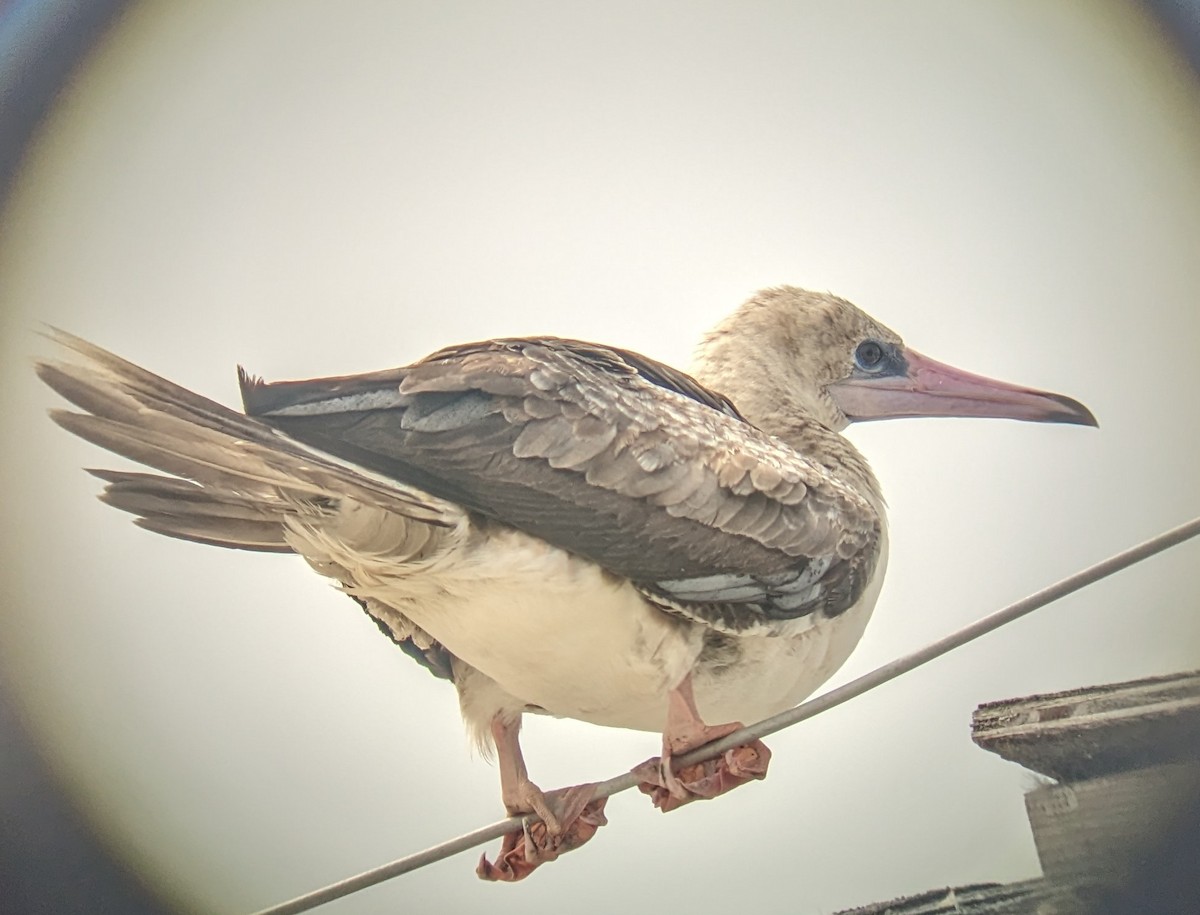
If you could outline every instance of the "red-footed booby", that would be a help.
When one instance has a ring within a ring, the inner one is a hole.
[[[64,429],[167,475],[103,470],[104,501],[137,516],[138,525],[169,536],[232,548],[299,554],[319,573],[336,581],[402,649],[457,688],[466,725],[482,747],[496,752],[504,804],[510,814],[535,813],[545,824],[507,837],[496,864],[481,860],[480,876],[511,881],[589,838],[605,819],[588,786],[544,793],[529,779],[518,741],[521,717],[532,712],[663,733],[663,756],[638,768],[655,803],[665,810],[764,775],[769,754],[759,742],[710,763],[676,772],[672,757],[799,703],[838,669],[859,641],[879,594],[888,553],[881,491],[864,458],[840,433],[851,421],[901,416],[957,415],[1096,425],[1093,415],[1075,399],[971,375],[921,356],[860,309],[835,296],[783,286],[758,293],[705,337],[690,375],[633,352],[559,337],[503,339],[450,347],[403,368],[368,374],[269,384],[240,372],[245,414],[223,407],[66,333],[52,334],[75,358],[37,366],[43,380],[84,413],[52,411]]]

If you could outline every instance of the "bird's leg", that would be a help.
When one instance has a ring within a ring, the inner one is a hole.
[[[491,723],[490,729],[495,743],[501,784],[502,799],[508,814],[533,813],[540,817],[552,835],[561,834],[561,824],[556,814],[551,810],[544,792],[530,780],[519,742],[520,719],[510,723],[498,716]]]
[[[505,835],[495,864],[482,855],[476,873],[481,879],[510,882],[522,879],[540,865],[587,842],[601,825],[607,822],[603,812],[607,798],[593,798],[595,784],[585,784],[543,793],[529,778],[519,743],[520,719],[507,719],[498,715],[490,725],[496,747],[503,802],[509,815],[534,814],[539,820],[523,819],[522,829]]]
[[[702,721],[696,706],[690,673],[669,695],[667,720],[663,735],[663,752],[661,757],[646,761],[632,771],[641,779],[638,789],[651,797],[656,807],[666,812],[699,798],[706,799],[720,795],[750,780],[765,778],[771,754],[768,748],[759,740],[732,748],[714,759],[674,769],[673,758],[728,735],[743,727],[739,721],[710,727]]]

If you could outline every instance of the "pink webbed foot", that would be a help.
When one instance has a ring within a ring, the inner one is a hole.
[[[586,843],[607,820],[603,812],[608,798],[593,798],[595,785],[586,784],[540,794],[541,820],[525,821],[522,829],[505,835],[494,864],[482,855],[475,873],[482,879],[493,881],[513,882],[523,879],[539,866]]]
[[[741,729],[744,725],[736,722],[715,726],[706,725],[697,712],[690,675],[669,696],[667,722],[663,737],[663,755],[636,766],[633,771],[640,781],[638,789],[651,797],[655,806],[666,812],[697,799],[710,799],[748,782],[765,777],[771,755],[769,749],[759,740],[732,748],[714,759],[675,769],[674,758]]]
[[[503,800],[509,815],[532,814],[541,819],[524,821],[522,829],[505,835],[495,864],[482,855],[476,870],[478,877],[487,880],[513,882],[524,878],[540,865],[584,844],[607,822],[603,811],[608,798],[595,798],[595,784],[585,784],[544,793],[529,779],[519,744],[520,721],[498,717],[491,722],[491,730],[496,746]]]
[[[651,797],[654,806],[666,813],[697,799],[711,799],[750,781],[766,777],[771,752],[760,739],[751,743],[734,747],[713,759],[675,769],[670,753],[664,751],[664,756],[650,759],[636,767],[633,771],[640,781],[638,787],[641,792]],[[721,738],[743,727],[739,722],[711,729],[716,733],[696,746]],[[675,753],[686,752],[696,747],[687,747]]]

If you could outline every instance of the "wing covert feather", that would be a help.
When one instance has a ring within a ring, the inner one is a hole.
[[[741,419],[732,403],[680,372],[638,355],[569,340],[535,338],[494,341],[443,350],[405,369],[365,376],[286,383],[283,388],[251,381],[243,390],[248,412],[311,445],[401,479],[584,556],[662,596],[665,601],[740,603],[770,617],[798,616],[819,609],[831,615],[847,608],[862,591],[875,563],[881,521],[871,503],[816,462]],[[823,571],[814,582],[802,572],[819,560]]]

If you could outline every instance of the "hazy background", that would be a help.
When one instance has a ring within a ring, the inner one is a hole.
[[[1101,430],[981,421],[903,421],[851,430],[880,477],[891,506],[893,550],[888,582],[867,638],[837,679],[858,675],[1084,565],[1199,513],[1200,92],[1139,6],[1117,2],[1017,3],[370,3],[265,2],[136,5],[101,45],[44,128],[0,224],[5,509],[0,646],[3,677],[70,790],[117,853],[167,895],[200,912],[258,909],[498,819],[496,771],[470,754],[451,689],[400,654],[352,604],[293,558],[238,554],[156,538],[93,499],[99,485],[78,468],[117,463],[52,426],[42,412],[56,402],[30,372],[39,321],[60,325],[225,403],[236,403],[235,363],[273,379],[362,371],[405,363],[443,344],[498,335],[548,333],[610,341],[683,366],[700,334],[758,287],[785,282],[831,290],[856,301],[929,355],[973,370],[1078,396],[1100,417]],[[951,883],[1028,878],[1038,870],[1020,796],[1033,777],[969,743],[969,712],[982,701],[1180,670],[1200,664],[1194,544],[1069,599],[851,704],[774,737],[771,778],[728,797],[663,817],[633,794],[609,802],[610,825],[588,846],[513,888],[478,883],[468,854],[327,907],[329,913],[648,909],[717,912],[758,901],[796,913],[821,913]],[[546,787],[611,776],[657,751],[655,736],[534,719],[524,741],[533,777]]]

